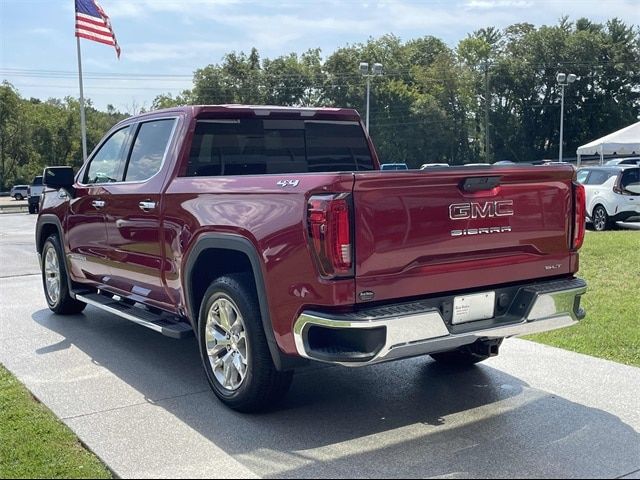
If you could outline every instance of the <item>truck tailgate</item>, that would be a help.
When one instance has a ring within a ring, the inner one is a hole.
[[[573,273],[577,270],[577,255],[570,250],[570,239],[573,217],[572,166],[479,168],[455,167],[432,171],[356,173],[354,185],[356,298],[380,300],[400,298],[463,290]],[[491,181],[499,184],[492,188]]]

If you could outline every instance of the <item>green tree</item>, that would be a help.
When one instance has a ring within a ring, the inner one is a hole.
[[[28,139],[29,135],[28,126],[24,120],[24,111],[21,97],[12,85],[5,81],[0,86],[0,190],[4,190],[12,185],[19,176],[19,169],[29,161],[31,151]]]
[[[6,81],[0,87],[0,189],[4,190],[17,182],[27,183],[36,175],[41,174],[44,166],[67,165],[78,167],[82,164],[79,116],[79,101],[71,97],[42,101],[38,99],[23,99],[15,88]],[[93,148],[113,125],[126,117],[110,105],[106,112],[102,112],[94,108],[88,99],[86,107],[87,129],[87,141],[89,149]]]
[[[482,150],[482,159],[486,162],[491,162],[494,158],[491,133],[491,112],[493,104],[493,98],[491,84],[491,68],[497,61],[503,46],[502,33],[493,27],[479,29],[458,44],[458,54],[471,73],[477,98],[477,107],[472,111],[475,126],[474,147],[475,155],[479,158]]]

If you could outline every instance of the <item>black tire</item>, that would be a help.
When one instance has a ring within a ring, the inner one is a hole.
[[[24,197],[20,194],[16,194],[14,198],[17,201],[22,201]]]
[[[499,348],[502,342],[502,338],[498,340],[493,340],[489,343],[481,342],[477,342],[471,345],[467,345],[454,350],[431,354],[430,355],[436,362],[456,367],[469,367],[486,360],[492,356],[496,356]],[[490,346],[494,353],[489,355]]]
[[[595,231],[604,231],[611,227],[611,222],[604,206],[598,205],[593,209],[592,220],[593,227]]]
[[[209,287],[203,298],[199,314],[198,337],[201,358],[209,385],[218,398],[227,406],[237,411],[248,413],[264,411],[271,408],[281,400],[289,389],[293,376],[293,371],[281,372],[276,369],[271,356],[262,324],[257,295],[251,277],[245,274],[233,274],[216,279]],[[207,316],[215,301],[220,299],[230,300],[241,315],[244,326],[248,352],[246,374],[239,387],[233,391],[228,390],[216,379],[206,347],[205,333]]]
[[[48,237],[42,249],[41,262],[41,268],[43,287],[45,295],[49,308],[57,314],[64,315],[76,314],[81,312],[85,309],[86,304],[75,299],[70,294],[67,273],[62,248],[58,236],[54,234]],[[59,285],[59,292],[56,299],[51,297],[47,287],[47,278],[45,270],[45,265],[47,258],[47,252],[52,249],[57,258]]]

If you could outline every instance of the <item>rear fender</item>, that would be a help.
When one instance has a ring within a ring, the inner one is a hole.
[[[263,272],[261,266],[261,259],[256,248],[252,242],[246,238],[235,234],[205,233],[200,235],[191,249],[184,263],[183,274],[183,281],[184,295],[190,320],[196,332],[199,313],[195,301],[191,280],[191,275],[198,259],[202,253],[209,249],[216,249],[237,251],[246,255],[250,262],[255,283],[263,327],[269,348],[274,364],[278,370],[286,370],[292,368],[295,359],[286,358],[281,352],[277,344],[270,316]]]

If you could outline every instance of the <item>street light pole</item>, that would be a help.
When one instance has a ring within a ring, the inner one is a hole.
[[[489,83],[488,64],[485,63],[485,163],[491,163],[490,144],[490,129],[489,122],[490,104]]]
[[[370,90],[370,85],[371,77],[376,76],[382,75],[383,71],[383,66],[379,63],[374,63],[371,68],[371,72],[369,69],[369,64],[366,62],[361,62],[359,66],[360,73],[365,77],[367,81],[366,88],[366,129],[368,134],[369,130]]]
[[[369,121],[370,99],[370,81],[371,77],[372,76],[368,75],[366,76],[367,82],[366,103],[366,129],[368,133],[369,131]]]
[[[564,101],[565,87],[573,83],[577,78],[575,74],[558,73],[557,77],[557,81],[561,88],[561,110],[560,129],[559,152],[559,163],[563,161],[563,130],[564,108]]]
[[[559,156],[559,162],[563,162],[563,129],[564,107],[564,99],[565,85],[561,83],[561,112],[560,129],[560,133]]]

